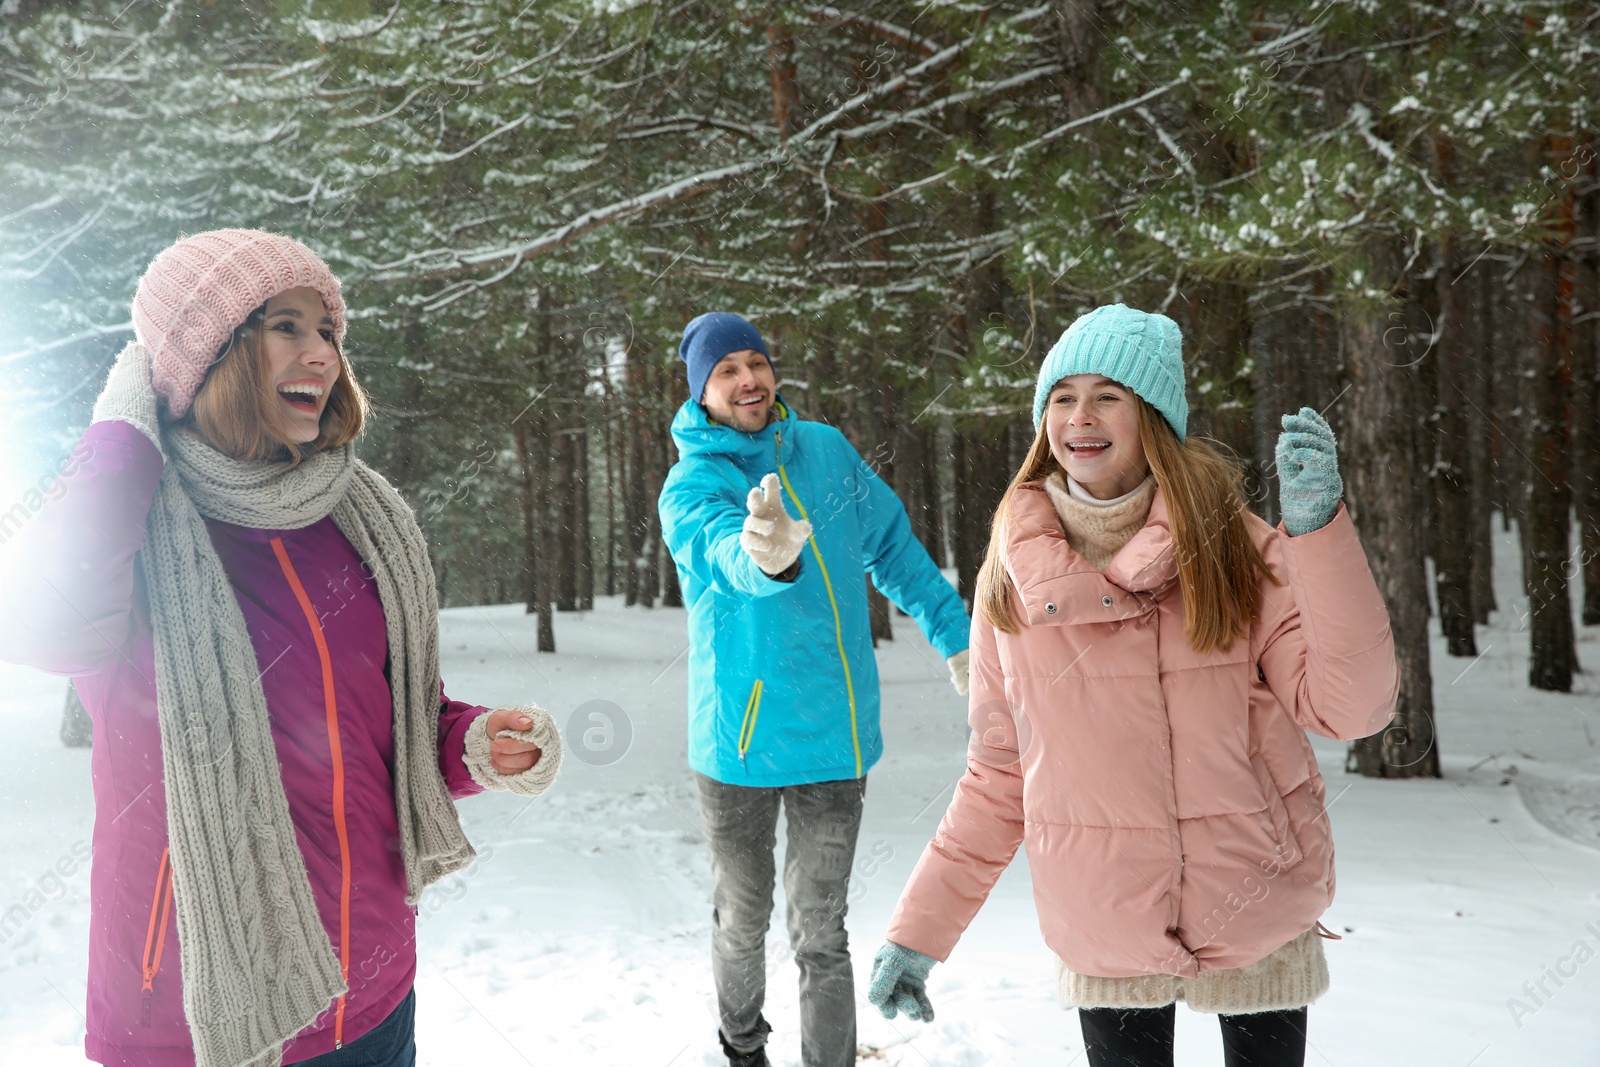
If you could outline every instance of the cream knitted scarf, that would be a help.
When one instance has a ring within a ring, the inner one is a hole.
[[[440,693],[436,590],[424,538],[409,508],[390,484],[355,457],[352,446],[310,456],[299,464],[235,461],[180,430],[163,435],[169,457],[148,522],[142,560],[151,608],[170,850],[183,978],[183,1001],[199,1067],[277,1067],[284,1044],[348,990],[314,901],[281,781],[256,657],[231,585],[209,538],[204,518],[255,528],[299,529],[330,516],[373,573],[386,620],[393,710],[395,796],[409,900],[414,904],[426,886],[474,859],[436,760]]]
[[[1045,478],[1045,488],[1067,536],[1069,545],[1096,569],[1103,571],[1120,550],[1142,527],[1147,520],[1155,489],[1154,477],[1148,477],[1135,489],[1111,501],[1095,501],[1074,484],[1070,487],[1065,475],[1058,470]]]

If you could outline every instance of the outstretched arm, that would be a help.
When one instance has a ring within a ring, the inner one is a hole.
[[[659,508],[663,539],[677,567],[720,591],[755,596],[770,596],[792,587],[791,573],[777,578],[767,575],[741,543],[748,511],[748,490],[739,491],[704,464],[679,464],[672,469],[660,495]]]

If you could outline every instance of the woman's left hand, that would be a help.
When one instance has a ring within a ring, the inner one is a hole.
[[[486,728],[490,743],[490,761],[493,768],[499,774],[509,776],[524,772],[536,765],[542,755],[542,750],[534,743],[507,736],[500,736],[501,732],[507,730],[526,730],[533,726],[533,719],[521,711],[501,708],[490,712]]]
[[[1299,536],[1322,528],[1336,515],[1343,490],[1342,480],[1338,470],[1336,441],[1332,429],[1318,412],[1303,406],[1297,414],[1281,416],[1282,432],[1275,448],[1279,479],[1280,510],[1285,528],[1291,536]]]

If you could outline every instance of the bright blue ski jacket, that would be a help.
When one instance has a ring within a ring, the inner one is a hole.
[[[769,787],[862,777],[882,755],[878,678],[871,640],[866,578],[913,618],[943,658],[967,648],[970,621],[956,592],[912,532],[906,511],[894,493],[836,428],[796,417],[779,399],[779,419],[753,435],[711,422],[701,404],[689,400],[679,409],[671,428],[680,456],[665,480],[659,503],[664,540],[677,566],[689,619],[688,755],[691,768],[726,784]],[[778,582],[763,573],[739,545],[749,492],[769,473],[779,474],[788,513],[811,522],[813,530],[793,582]]]

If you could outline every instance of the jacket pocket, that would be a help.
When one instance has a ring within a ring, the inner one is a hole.
[[[758,678],[753,684],[741,724],[737,744],[738,759],[744,763],[753,739],[763,688],[763,681]]]
[[[160,858],[147,927],[147,936],[141,961],[142,988],[141,1027],[149,1028],[152,1020],[153,984],[161,965],[167,928],[173,902],[172,872],[169,848],[164,848]]]
[[[1262,815],[1266,829],[1276,849],[1276,855],[1269,861],[1275,873],[1282,873],[1299,865],[1304,860],[1304,854],[1290,820],[1287,806],[1270,772],[1258,753],[1253,752],[1250,756],[1250,761],[1264,796],[1265,806]]]

